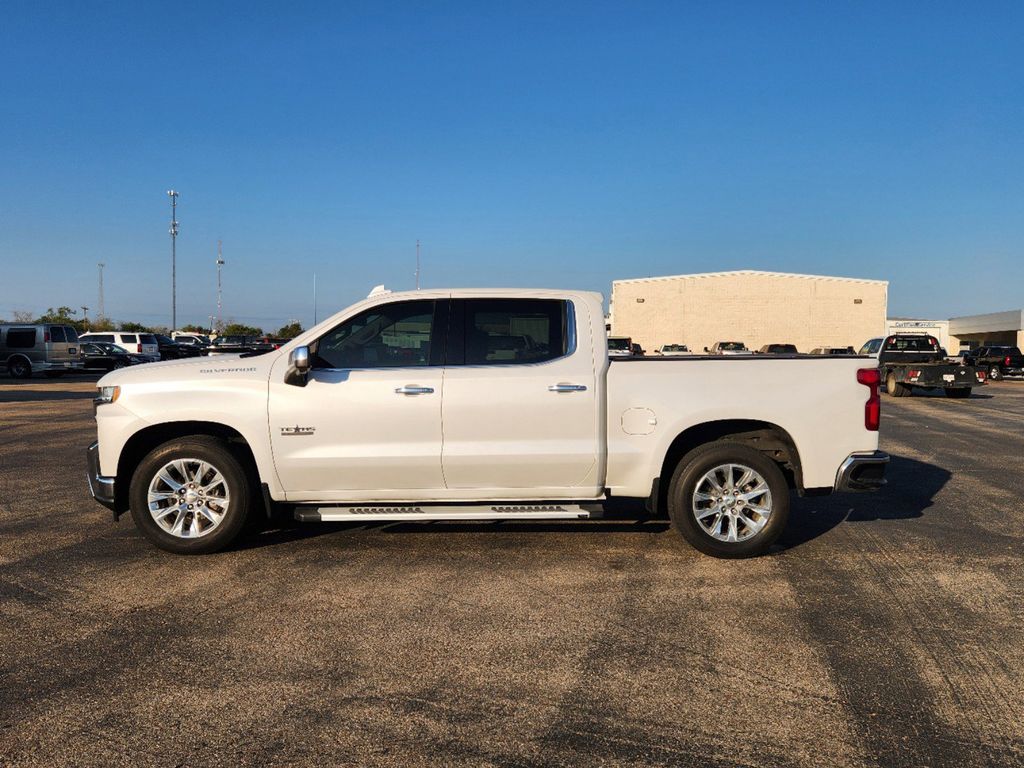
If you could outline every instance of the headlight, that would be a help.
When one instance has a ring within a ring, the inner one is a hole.
[[[104,386],[98,388],[98,393],[94,401],[96,405],[112,403],[116,401],[120,394],[120,386]]]

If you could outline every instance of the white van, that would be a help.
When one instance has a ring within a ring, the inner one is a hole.
[[[117,331],[113,332],[91,332],[79,335],[82,342],[107,342],[112,343],[130,353],[141,355],[148,358],[152,361],[158,361],[160,357],[158,342],[154,335],[149,333],[133,333]]]

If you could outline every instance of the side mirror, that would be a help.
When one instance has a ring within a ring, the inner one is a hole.
[[[709,348],[705,346],[703,349],[703,350],[705,353],[709,353],[710,352]]]
[[[308,346],[302,346],[296,348],[289,353],[289,363],[285,378],[285,383],[291,385],[303,387],[307,384],[310,367],[310,355]]]

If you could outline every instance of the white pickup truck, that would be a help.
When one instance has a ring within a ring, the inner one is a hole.
[[[645,499],[651,515],[668,514],[677,530],[698,550],[718,557],[745,557],[765,552],[787,524],[791,488],[802,494],[875,489],[883,484],[888,456],[878,451],[879,373],[873,361],[858,357],[608,357],[602,298],[595,293],[546,290],[424,290],[404,293],[380,292],[334,316],[280,348],[266,353],[171,361],[115,371],[99,380],[95,409],[99,440],[88,448],[90,490],[96,499],[119,515],[130,510],[138,529],[157,546],[175,553],[207,553],[226,547],[252,518],[286,510],[302,521],[565,519],[596,516],[617,499]]]

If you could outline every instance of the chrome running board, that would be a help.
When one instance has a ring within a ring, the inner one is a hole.
[[[303,522],[404,521],[459,520],[571,519],[588,519],[593,513],[576,504],[556,504],[439,505],[356,505],[312,507],[297,507],[294,514],[295,519]]]

